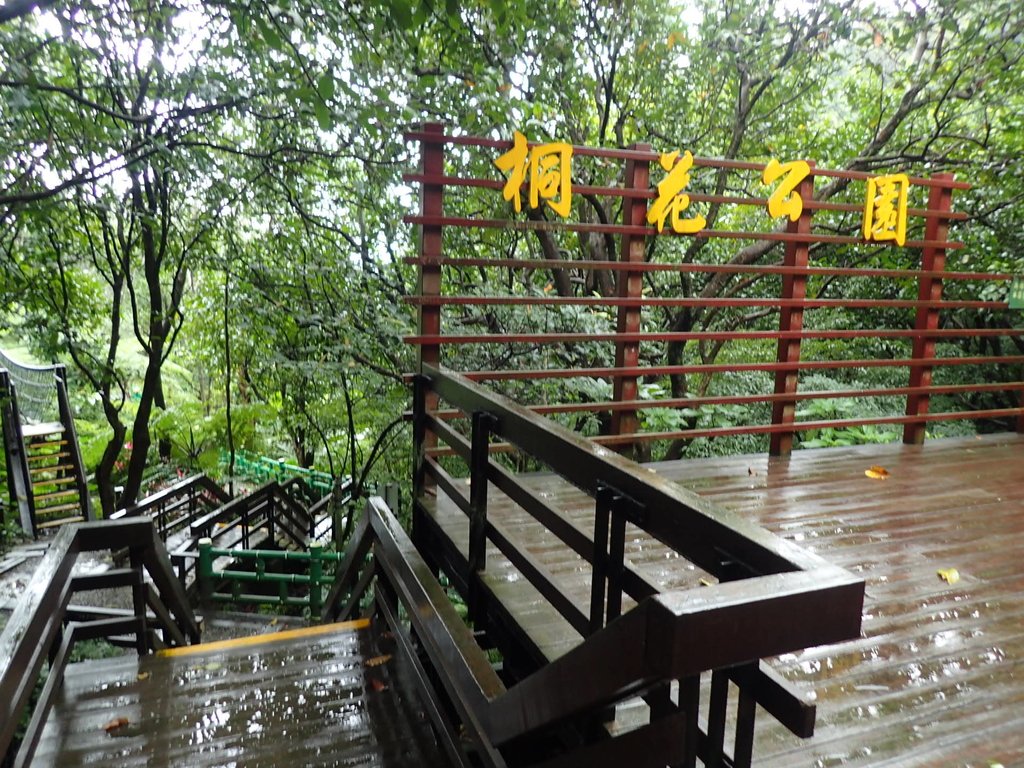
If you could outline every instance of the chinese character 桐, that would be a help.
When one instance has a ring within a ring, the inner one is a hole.
[[[542,198],[559,216],[567,217],[571,209],[571,166],[572,146],[562,141],[528,148],[526,136],[515,130],[512,148],[494,161],[496,166],[509,174],[503,189],[504,200],[511,200],[516,213],[521,211],[521,186],[529,176],[529,203],[531,207],[538,207]]]
[[[796,221],[802,213],[803,207],[803,201],[799,193],[795,192],[797,186],[810,174],[810,168],[808,163],[804,161],[795,161],[782,164],[773,157],[768,163],[763,172],[762,181],[765,185],[774,183],[779,177],[785,175],[783,181],[768,198],[767,207],[770,217],[774,219],[788,214],[791,221]]]
[[[900,246],[904,245],[906,237],[907,199],[909,184],[908,177],[904,174],[873,177],[868,180],[863,223],[863,234],[866,240],[880,241],[893,240]]]
[[[690,219],[682,219],[681,214],[688,208],[690,201],[689,195],[682,192],[690,181],[689,171],[693,163],[693,157],[690,151],[686,151],[677,163],[679,151],[661,154],[660,161],[661,167],[669,173],[657,186],[658,196],[647,214],[647,221],[656,225],[659,232],[663,230],[666,218],[671,215],[672,230],[678,233],[695,233],[704,228],[706,221],[703,216],[698,215]]]

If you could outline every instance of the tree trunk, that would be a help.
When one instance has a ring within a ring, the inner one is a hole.
[[[122,448],[127,430],[124,424],[120,422],[116,411],[108,411],[106,416],[113,433],[111,438],[106,445],[95,473],[98,492],[100,501],[102,519],[108,519],[116,509],[118,500],[115,493],[113,481],[113,470]]]
[[[163,349],[163,339],[153,331],[151,335],[150,354],[138,408],[132,430],[132,454],[129,460],[127,477],[123,497],[129,501],[137,501],[140,492],[144,474],[147,465],[148,451],[151,445],[150,425],[156,392],[160,382],[160,372]]]

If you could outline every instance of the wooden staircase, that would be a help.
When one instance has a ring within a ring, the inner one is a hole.
[[[165,650],[140,658],[132,656],[69,665],[31,765],[36,766],[92,766],[96,768],[163,765],[195,766],[382,766],[424,768],[447,765],[437,748],[407,665],[395,648],[395,639],[374,632],[368,621],[361,620]]]
[[[26,426],[22,430],[37,532],[65,524],[85,521],[82,489],[79,474],[64,426],[58,422]]]
[[[66,369],[60,365],[41,367],[23,366],[0,354],[0,380],[0,407],[9,491],[13,507],[17,508],[22,528],[33,535],[65,524],[84,521],[90,517],[88,490],[66,386]],[[25,389],[23,403],[19,402],[20,389]]]

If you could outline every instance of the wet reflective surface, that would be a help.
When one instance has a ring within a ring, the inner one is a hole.
[[[408,685],[408,677],[389,640],[376,638],[371,628],[246,639],[241,645],[212,646],[187,655],[87,662],[69,667],[64,691],[51,716],[33,766],[214,766],[225,768],[248,766],[445,766],[435,749],[428,723]]]
[[[795,452],[790,460],[770,460],[763,455],[652,464],[657,473],[863,577],[867,584],[862,637],[846,643],[807,650],[770,661],[772,666],[817,702],[817,734],[809,742],[795,738],[759,710],[754,765],[779,766],[957,766],[1024,765],[1024,435],[1006,434],[973,438],[929,441],[925,446],[877,445]],[[585,610],[589,599],[590,567],[500,493],[489,500],[489,518],[532,553]],[[487,582],[551,658],[563,653],[580,639],[496,549],[488,547]],[[631,564],[665,589],[700,589],[701,570],[635,530],[627,529],[626,555]],[[549,475],[534,475],[523,480],[590,536],[593,529],[593,502],[576,489]],[[436,516],[465,553],[468,534],[467,518],[441,495]],[[956,567],[961,579],[951,585],[938,578],[937,570]],[[874,464],[890,471],[887,480],[868,479],[863,472]]]

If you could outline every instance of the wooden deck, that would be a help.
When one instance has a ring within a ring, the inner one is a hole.
[[[885,445],[795,452],[788,461],[748,456],[653,464],[650,469],[865,578],[867,586],[862,638],[839,645],[817,648],[771,660],[771,666],[817,701],[817,735],[806,741],[795,738],[764,715],[759,718],[754,764],[770,766],[957,766],[1024,765],[1024,436],[1008,434],[931,442],[923,446]],[[581,639],[497,551],[488,547],[486,581],[549,658],[558,656]],[[588,605],[590,567],[493,488],[487,515],[552,571],[581,607]],[[698,588],[702,573],[638,531],[627,531],[627,560],[664,589]],[[593,533],[593,501],[558,477],[539,473],[523,480],[557,507],[584,532]],[[468,524],[464,515],[442,494],[432,514],[462,552],[467,552]],[[874,464],[889,470],[887,480],[870,479],[864,472]],[[950,585],[938,577],[939,569],[956,568],[960,579]]]
[[[394,651],[394,641],[376,634],[363,621],[296,630],[175,649],[139,659],[133,656],[75,664],[67,669],[63,689],[48,720],[32,766],[90,766],[120,768],[135,766],[364,766],[426,768],[445,765],[414,692],[404,663]]]

